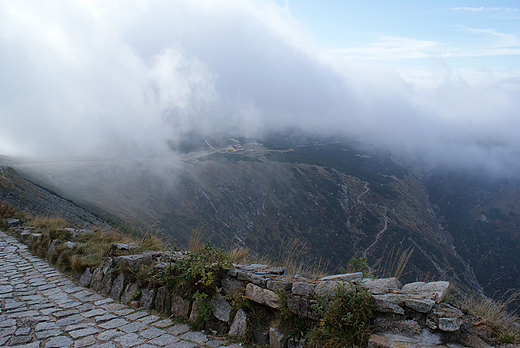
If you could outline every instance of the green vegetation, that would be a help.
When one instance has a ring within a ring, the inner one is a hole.
[[[360,289],[357,290],[348,283],[340,283],[337,288],[332,298],[319,298],[318,304],[314,307],[320,318],[318,322],[309,332],[309,337],[320,342],[322,348],[359,347],[366,346],[371,333],[370,326],[373,315],[372,308],[371,296],[366,290]]]

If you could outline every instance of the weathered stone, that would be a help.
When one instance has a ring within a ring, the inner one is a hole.
[[[237,270],[237,279],[240,280],[244,280],[250,282],[251,282],[256,285],[263,286],[263,287],[266,285],[267,279],[262,276],[255,273],[252,273],[240,270]]]
[[[223,278],[221,282],[222,288],[224,293],[227,294],[232,294],[236,295],[245,293],[245,288],[247,284],[247,282],[231,278]]]
[[[154,300],[155,296],[155,291],[152,289],[142,289],[142,294],[140,300],[140,307],[147,309],[149,309],[151,306]]]
[[[163,286],[159,288],[158,287],[154,302],[155,309],[159,312],[163,312],[168,310],[171,308],[171,304],[169,291],[167,286]]]
[[[389,340],[387,337],[379,335],[373,334],[372,334],[369,339],[368,345],[367,348],[385,348],[388,346]]]
[[[8,227],[14,227],[20,224],[20,220],[15,218],[9,218],[8,217],[7,222]]]
[[[442,317],[438,319],[438,328],[442,331],[453,332],[459,330],[462,323],[463,322],[461,318],[450,318]]]
[[[262,288],[256,285],[249,283],[246,287],[246,298],[247,298],[254,302],[265,305],[272,308],[276,309],[280,306],[279,302],[279,298],[277,294],[270,290]]]
[[[428,282],[430,283],[418,282],[410,283],[403,286],[400,292],[401,293],[405,294],[409,297],[422,298],[426,298],[431,299],[439,303],[444,297],[449,287],[449,282],[443,281],[436,282]]]
[[[292,293],[303,297],[307,297],[309,298],[314,296],[314,290],[316,286],[312,283],[306,282],[294,282],[292,286]]]
[[[286,299],[288,309],[293,313],[297,315],[309,318],[314,320],[318,320],[319,318],[313,307],[314,303],[312,300],[298,296],[291,296]]]
[[[139,290],[139,287],[134,283],[129,283],[125,288],[125,289],[121,297],[121,302],[127,304],[129,304],[134,298],[134,297]]]
[[[196,302],[193,302],[190,314],[189,319],[191,322],[195,322],[199,317],[199,312],[201,308],[201,304],[200,303],[195,301]]]
[[[90,283],[92,278],[92,274],[89,267],[86,267],[85,271],[82,274],[79,280],[80,284],[84,286],[88,286]]]
[[[421,313],[426,313],[430,312],[430,311],[435,304],[435,300],[426,299],[422,299],[408,298],[410,299],[405,299],[404,303],[406,307],[407,307]]]
[[[343,286],[347,288],[348,289],[354,289],[354,285],[352,283],[341,281],[337,281],[330,280],[326,281],[319,281],[316,286],[314,290],[316,296],[321,297],[329,297],[334,296],[338,287],[342,287]]]
[[[292,282],[291,281],[281,280],[267,280],[266,287],[271,290],[276,291],[284,291],[291,290],[292,286]]]
[[[331,280],[338,281],[353,281],[361,279],[363,279],[363,273],[361,272],[357,272],[355,273],[351,273],[332,275],[324,277],[317,279],[320,281],[327,281]]]
[[[233,336],[241,337],[245,336],[247,327],[247,316],[244,310],[241,308],[236,313],[231,325],[228,335]]]
[[[103,271],[101,267],[99,267],[95,269],[91,280],[90,287],[95,290],[98,291],[100,290],[101,283],[103,279],[104,276]]]
[[[178,295],[174,295],[171,300],[172,300],[171,311],[172,316],[177,316],[187,318],[189,314],[189,307],[190,303],[189,302]]]
[[[358,282],[358,285],[368,290],[373,294],[384,294],[386,293],[400,290],[402,288],[402,284],[396,278],[392,277],[390,278],[375,279],[365,278]]]
[[[116,300],[120,299],[123,292],[122,290],[124,285],[125,275],[123,274],[119,274],[113,282],[112,287],[110,293],[110,297],[111,297]]]
[[[218,319],[222,321],[227,323],[230,319],[231,309],[231,305],[225,300],[223,296],[219,295],[215,296],[210,302],[213,307],[213,315]]]
[[[69,241],[68,241],[63,244],[69,249],[73,249],[76,245],[76,243]]]
[[[371,296],[374,300],[375,310],[380,312],[387,313],[404,314],[404,309],[399,305],[404,301],[405,295],[388,293],[389,294],[375,295]]]
[[[269,338],[270,348],[285,348],[286,344],[286,338],[284,334],[275,328],[271,327],[269,330]]]

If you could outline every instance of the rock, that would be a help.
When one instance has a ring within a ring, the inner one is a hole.
[[[294,282],[292,286],[292,293],[303,297],[309,297],[307,298],[313,297],[314,293],[315,286],[313,283],[303,282]]]
[[[154,300],[155,296],[155,291],[152,289],[141,289],[142,293],[139,306],[143,308],[148,309],[150,308]]]
[[[24,230],[20,235],[20,239],[23,241],[27,240],[29,237],[31,233],[29,230]]]
[[[387,337],[379,335],[373,334],[372,334],[369,339],[367,348],[386,348],[389,342],[389,340]]]
[[[104,276],[103,271],[101,267],[99,267],[95,269],[93,274],[92,277],[90,287],[95,290],[98,291],[100,290],[101,283],[103,279]]]
[[[240,280],[244,280],[252,283],[259,286],[265,287],[267,280],[267,279],[260,275],[253,273],[249,273],[241,270],[237,270],[237,279]]]
[[[426,324],[429,328],[434,329],[439,329],[443,331],[451,332],[459,330],[460,327],[463,321],[462,320],[463,314],[461,310],[449,304],[445,303],[441,303],[435,305],[432,309],[432,311],[428,314]]]
[[[56,251],[56,246],[58,241],[57,239],[53,239],[49,244],[48,249],[48,255],[53,255]],[[23,238],[22,239],[23,241]]]
[[[358,285],[368,290],[373,294],[384,294],[386,293],[400,290],[402,288],[402,284],[396,278],[392,277],[390,278],[375,279],[365,278],[358,282]]]
[[[316,301],[313,301],[307,298],[303,298],[299,296],[291,296],[287,298],[287,306],[290,311],[295,314],[301,316],[315,320],[320,319],[314,309],[314,305]]]
[[[241,337],[245,336],[247,327],[247,316],[244,310],[241,308],[236,313],[231,325],[228,335],[233,336]]]
[[[114,281],[111,290],[110,295],[113,299],[118,300],[121,298],[122,294],[122,290],[124,285],[125,275],[123,274],[119,274]]]
[[[292,286],[292,282],[291,281],[277,280],[268,280],[266,284],[266,287],[271,290],[276,291],[284,291],[291,290]]]
[[[90,283],[92,278],[92,274],[89,267],[86,267],[85,271],[82,274],[79,281],[81,285],[85,286],[89,286]]]
[[[100,284],[99,292],[103,294],[103,295],[107,295],[110,294],[112,287],[113,280],[112,277],[111,269],[105,273],[103,279]]]
[[[448,318],[442,317],[438,319],[438,327],[441,331],[452,332],[459,330],[462,323],[463,322],[461,318]]]
[[[220,295],[216,295],[210,302],[213,307],[213,315],[218,319],[224,322],[228,323],[230,319],[231,309],[231,305]]]
[[[170,296],[169,291],[167,286],[162,286],[157,289],[157,294],[156,294],[154,303],[155,309],[159,312],[163,312],[171,308]]]
[[[285,348],[286,346],[286,338],[284,334],[275,328],[271,327],[269,330],[269,340],[270,348]]]
[[[249,283],[246,287],[246,298],[254,302],[265,305],[271,308],[277,309],[280,305],[279,302],[279,298],[277,294],[270,290],[262,288],[256,285]]]
[[[134,297],[138,290],[139,292],[139,287],[134,283],[129,283],[126,287],[121,297],[121,302],[125,304],[129,304],[134,298]]]
[[[65,242],[64,244],[67,248],[72,249],[76,246],[76,243],[69,241]]]
[[[232,294],[236,295],[244,293],[247,282],[238,280],[236,279],[228,278],[224,278],[221,283],[222,287],[223,290],[225,294]]]
[[[420,298],[428,298],[434,300],[438,303],[442,300],[446,293],[449,287],[449,282],[443,281],[439,281],[437,282],[428,282],[430,283],[418,282],[410,283],[403,286],[400,292],[401,293],[405,294],[409,297]]]
[[[172,316],[177,316],[187,318],[190,313],[189,311],[189,307],[190,303],[179,295],[174,295],[172,298],[172,303],[171,312]]]
[[[426,313],[430,312],[430,311],[435,304],[435,300],[426,299],[422,299],[408,298],[410,299],[405,299],[404,303],[406,307],[407,307],[421,313]]]
[[[17,226],[20,224],[20,220],[15,218],[8,218],[7,220],[7,224],[9,228]]]
[[[323,297],[331,297],[335,295],[336,291],[338,288],[338,286],[344,286],[348,288],[346,289],[354,289],[354,285],[352,283],[341,281],[335,281],[330,280],[326,281],[319,281],[314,290],[316,296]]]
[[[374,300],[375,306],[375,310],[379,312],[387,313],[404,314],[404,309],[400,305],[404,299],[404,295],[399,294],[387,293],[388,294],[376,295],[371,296]]]
[[[317,280],[322,281],[334,280],[341,281],[339,280],[348,281],[353,281],[361,279],[363,279],[363,273],[361,272],[357,272],[355,273],[351,273],[332,275],[320,278]]]
[[[199,311],[201,307],[201,304],[195,301],[194,303],[193,301],[191,312],[189,318],[189,319],[191,322],[195,322],[199,317]]]

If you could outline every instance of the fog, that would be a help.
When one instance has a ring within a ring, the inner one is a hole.
[[[168,143],[194,130],[209,134],[213,132],[238,132],[252,137],[267,131],[295,127],[322,134],[339,134],[399,153],[407,158],[470,168],[482,168],[501,175],[515,174],[520,168],[520,77],[509,77],[498,81],[470,83],[447,69],[438,84],[409,83],[394,70],[370,64],[351,64],[338,60],[317,48],[308,30],[291,15],[290,8],[272,1],[230,0],[219,2],[207,0],[89,1],[56,0],[51,3],[25,0],[0,1],[0,154],[32,156],[113,156],[156,157],[169,153]]]

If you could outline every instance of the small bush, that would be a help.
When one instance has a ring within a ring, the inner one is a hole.
[[[357,290],[346,283],[339,283],[333,298],[319,298],[315,309],[320,318],[318,323],[309,333],[309,337],[320,342],[322,348],[358,347],[366,345],[371,333],[370,329],[371,321],[373,315],[372,310],[371,296],[366,290],[362,289]]]

